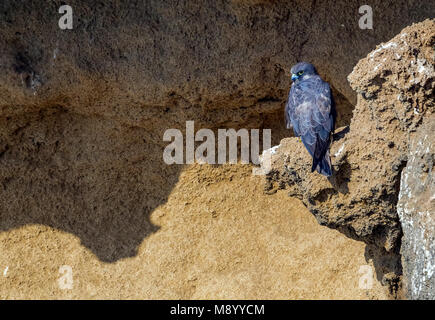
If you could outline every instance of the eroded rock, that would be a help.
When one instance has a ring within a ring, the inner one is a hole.
[[[391,37],[406,25],[433,16],[435,5],[431,2],[416,4],[407,0],[396,1],[393,7],[381,0],[372,2],[375,15],[382,13],[385,23],[378,23],[375,30],[361,30],[358,25],[360,4],[346,1],[310,1],[300,0],[290,3],[264,0],[200,1],[131,1],[123,3],[99,0],[88,2],[72,0],[67,3],[73,8],[74,20],[73,30],[61,30],[58,26],[60,1],[54,1],[42,7],[39,0],[25,2],[3,1],[0,5],[0,115],[12,115],[59,105],[70,111],[82,114],[97,114],[116,119],[130,125],[148,127],[156,117],[165,117],[182,128],[184,119],[201,120],[209,126],[219,124],[253,126],[268,120],[272,114],[282,116],[281,107],[287,97],[290,67],[300,59],[314,63],[320,72],[332,85],[340,104],[340,122],[348,124],[355,99],[355,95],[346,81],[346,76],[358,60],[376,44]],[[276,115],[267,125],[277,121]]]
[[[408,299],[435,299],[435,174],[434,170],[435,156],[435,116],[433,115],[429,118],[425,119],[425,123],[418,129],[416,134],[410,142],[407,165],[402,172],[402,176],[398,203],[397,208],[403,232],[401,251],[405,286]]]
[[[290,196],[299,197],[314,215],[319,223],[341,231],[389,253],[398,252],[402,233],[397,208],[401,175],[407,163],[410,138],[419,127],[424,119],[429,117],[434,111],[434,68],[435,20],[428,20],[406,28],[398,35],[388,42],[379,46],[357,64],[348,78],[352,87],[358,94],[358,102],[349,128],[338,129],[330,150],[335,173],[330,180],[318,174],[310,172],[311,159],[304,147],[296,138],[287,138],[282,140],[280,145],[272,156],[272,169],[267,176],[267,189],[270,193],[279,188],[288,188]],[[400,273],[400,265],[383,271]]]

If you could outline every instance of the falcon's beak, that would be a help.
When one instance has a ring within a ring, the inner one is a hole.
[[[293,81],[294,81],[299,77],[295,74],[292,74],[291,79]]]

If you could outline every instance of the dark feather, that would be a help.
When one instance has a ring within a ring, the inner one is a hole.
[[[332,170],[328,151],[335,125],[336,116],[335,107],[329,84],[323,81],[317,74],[313,74],[304,78],[294,83],[290,89],[288,101],[286,105],[285,112],[287,128],[293,127],[295,136],[300,137],[305,147],[313,158],[312,171],[316,170],[324,175],[329,176],[332,174]]]

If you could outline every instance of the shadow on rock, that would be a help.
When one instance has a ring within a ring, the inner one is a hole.
[[[151,138],[149,133],[142,128],[126,126],[102,117],[81,116],[57,108],[1,120],[0,151],[0,231],[5,231],[31,224],[42,224],[74,234],[81,239],[82,244],[91,250],[103,262],[114,262],[120,259],[135,256],[141,241],[160,228],[150,221],[150,213],[158,206],[166,202],[168,196],[177,181],[181,166],[166,166],[162,160],[162,147],[149,142]]]

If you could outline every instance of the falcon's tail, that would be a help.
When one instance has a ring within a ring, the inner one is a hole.
[[[329,150],[328,149],[320,161],[315,161],[313,158],[312,172],[315,170],[319,173],[328,177],[332,175],[332,167],[329,152]]]

